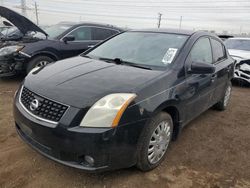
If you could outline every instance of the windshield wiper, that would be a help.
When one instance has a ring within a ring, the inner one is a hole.
[[[92,59],[90,56],[86,55],[80,55],[83,57],[87,58]]]
[[[129,62],[126,62],[125,61],[126,65],[139,68],[150,70],[151,70],[153,69],[147,66],[144,66],[140,64],[133,63]]]
[[[99,58],[99,60],[102,60],[108,62],[112,62],[116,64],[122,65],[126,65],[139,68],[150,70],[152,70],[152,68],[145,66],[144,66],[140,64],[133,63],[131,62],[121,60],[123,59],[117,58],[112,59],[110,58]]]
[[[119,64],[123,64],[123,61],[119,58],[113,58],[115,59],[109,58],[102,58],[102,57],[97,59],[110,63],[111,62],[112,63]]]

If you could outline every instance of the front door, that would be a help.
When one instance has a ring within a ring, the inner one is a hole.
[[[61,51],[63,58],[66,58],[76,56],[80,54],[90,48],[97,44],[100,41],[93,40],[92,33],[92,29],[91,27],[83,26],[75,29],[66,35],[74,36],[75,40],[73,41],[69,41],[65,43],[66,42],[61,41]]]
[[[190,69],[193,62],[207,63],[212,64],[213,60],[212,55],[212,50],[210,42],[210,39],[206,37],[202,37],[197,40],[191,50],[185,63],[187,75],[186,76],[186,107],[185,120],[188,121],[192,120],[194,118],[203,112],[207,109],[213,97],[213,94],[215,86],[214,83],[215,79],[215,75],[213,74],[192,74],[187,71],[190,70]]]

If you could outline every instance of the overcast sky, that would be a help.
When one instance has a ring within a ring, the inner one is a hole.
[[[157,23],[158,13],[162,13],[161,27],[179,28],[180,24],[180,18],[182,15],[182,21],[181,28],[188,29],[196,29],[215,30],[219,32],[227,31],[235,33],[250,33],[250,0],[67,0],[36,0],[38,5],[39,19],[40,24],[44,25],[53,24],[63,21],[92,21],[113,24],[118,26],[134,28],[152,28],[157,27]],[[0,0],[0,3],[14,10],[21,12],[20,7],[20,0]],[[26,4],[28,8],[27,15],[31,20],[35,22],[34,0],[26,0]]]

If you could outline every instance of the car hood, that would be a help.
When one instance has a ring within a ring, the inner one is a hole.
[[[250,51],[239,50],[229,49],[228,49],[229,54],[233,57],[243,59],[250,59]]]
[[[5,7],[1,6],[0,7],[0,16],[6,19],[12,23],[15,26],[25,35],[27,32],[32,31],[36,32],[40,32],[48,36],[48,34],[39,27],[32,22],[30,20],[14,11],[11,10]]]
[[[97,60],[89,59],[80,56],[63,60],[47,66],[40,70],[31,72],[25,79],[24,86],[34,92],[50,99],[69,105],[80,108],[88,107],[101,98],[111,93],[134,92],[136,93],[136,88],[148,82],[163,73],[162,71],[149,70],[123,65],[118,65]]]

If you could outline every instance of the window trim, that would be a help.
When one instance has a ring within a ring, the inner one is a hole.
[[[93,26],[87,25],[83,25],[85,26],[79,26],[70,31],[63,36],[61,37],[60,41],[63,41],[63,38],[69,36],[71,33],[80,28],[84,28],[88,27],[89,28],[97,28],[106,29],[118,32],[119,34],[120,32],[120,31],[116,29],[112,29],[105,27]],[[72,41],[69,42],[94,42],[103,41],[101,40],[76,40]]]
[[[184,68],[183,66],[185,73],[185,77],[187,78],[193,74],[190,74],[188,73],[191,68],[192,62],[189,62],[189,56],[191,52],[191,51],[196,43],[197,43],[197,41],[203,38],[207,38],[209,41],[211,51],[212,57],[213,59],[213,54],[212,47],[210,39],[211,36],[209,35],[204,35],[200,36],[194,41],[189,50],[187,53],[187,54],[184,61]],[[198,78],[198,75],[197,76]]]
[[[214,37],[210,37],[210,41],[212,50],[213,58],[213,63],[211,63],[215,65],[218,64],[227,59],[228,55],[227,57],[226,49],[224,44]],[[216,61],[214,56],[213,49],[214,51],[212,44],[212,40],[214,40],[220,43],[223,48],[224,55],[222,59],[218,61]]]
[[[213,64],[213,52],[212,45],[210,39],[210,37],[208,36],[202,36],[198,38],[194,43],[190,49],[190,51],[188,53],[187,57],[185,61],[187,60],[192,50],[196,44],[199,40],[204,38],[207,39],[208,39],[210,46],[211,53],[212,57],[212,61],[211,64]],[[193,62],[190,62],[190,66],[192,63]]]

